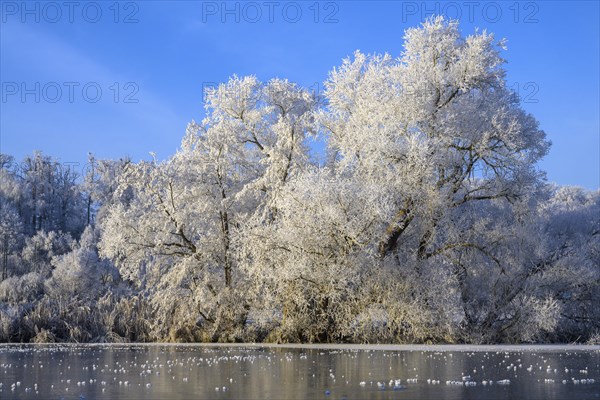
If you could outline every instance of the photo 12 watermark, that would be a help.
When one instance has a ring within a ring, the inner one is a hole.
[[[113,82],[107,84],[91,81],[86,82],[68,81],[59,82],[55,81],[47,82],[29,82],[3,81],[1,84],[1,103],[5,104],[13,102],[26,103],[72,103],[81,102],[93,104],[98,103],[102,100],[115,103],[134,104],[139,103],[139,99],[137,96],[139,92],[139,85],[135,82]]]
[[[103,21],[109,21],[114,23],[133,24],[138,23],[140,7],[139,2],[128,1],[124,2],[118,1],[87,1],[83,2],[77,1],[0,1],[1,20],[3,24],[10,23],[68,23],[72,24],[77,22],[93,24]]]
[[[336,1],[289,1],[283,2],[273,1],[201,1],[201,19],[202,23],[216,22],[221,23],[269,23],[282,22],[289,23],[308,22],[330,24],[334,24],[339,22],[340,3]]]
[[[470,23],[497,23],[501,21],[528,24],[535,24],[539,22],[540,3],[537,1],[489,1],[485,2],[473,1],[465,1],[461,2],[451,1],[438,1],[434,2],[412,1],[402,1],[401,8],[401,19],[403,23],[418,22],[423,22],[429,18],[440,15],[450,19],[460,20],[464,20]]]
[[[516,82],[508,85],[510,89],[517,98],[518,102],[524,104],[535,104],[540,102],[538,95],[540,91],[540,88],[537,82],[531,81],[522,83]]]

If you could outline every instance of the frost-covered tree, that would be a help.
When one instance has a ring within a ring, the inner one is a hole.
[[[117,188],[120,176],[131,162],[129,158],[122,158],[118,160],[105,160],[97,159],[91,152],[88,156],[88,161],[86,165],[82,188],[85,206],[85,217],[86,225],[94,225],[98,217],[102,218],[102,208],[107,209],[115,200],[113,196]]]
[[[551,187],[549,196],[540,201],[537,211],[539,217],[536,232],[529,237],[537,242],[532,246],[534,257],[529,268],[538,275],[543,275],[543,280],[535,287],[537,291],[557,302],[560,307],[560,315],[553,339],[563,341],[586,340],[594,333],[600,332],[600,314],[597,305],[600,300],[600,191],[589,192],[577,187]]]
[[[262,307],[266,307],[273,313],[282,312],[278,337],[287,341],[330,341],[343,337],[342,326],[354,317],[357,291],[369,270],[370,259],[361,253],[361,248],[368,243],[373,232],[372,221],[364,218],[368,214],[372,197],[377,197],[377,191],[370,192],[356,185],[353,181],[336,176],[327,169],[311,173],[307,172],[293,180],[281,193],[274,204],[278,212],[276,221],[265,221],[248,232],[244,248],[248,261],[245,265],[249,276],[261,290]]]
[[[21,253],[21,258],[23,262],[25,270],[38,272],[45,276],[50,274],[52,269],[51,262],[53,258],[62,255],[71,251],[75,244],[74,240],[70,234],[57,231],[48,231],[40,230],[33,236],[26,239],[25,245]]]
[[[103,225],[102,254],[114,260],[124,277],[152,293],[158,317],[155,328],[160,336],[169,330],[175,336],[191,334],[201,328],[210,340],[217,340],[223,332],[230,333],[243,326],[249,306],[244,297],[244,280],[239,269],[235,250],[239,244],[239,231],[244,222],[258,211],[272,217],[276,212],[271,203],[280,189],[307,160],[307,148],[304,142],[314,102],[308,92],[286,81],[274,80],[264,84],[251,77],[241,79],[234,77],[227,83],[207,93],[207,118],[200,124],[190,123],[179,152],[166,162],[144,162],[128,167],[119,184],[116,195],[127,198],[111,206]]]
[[[519,106],[518,99],[506,85],[503,61],[498,50],[504,45],[485,31],[464,38],[460,35],[457,22],[438,17],[428,20],[422,27],[406,30],[404,52],[397,60],[388,55],[369,57],[357,52],[353,60],[347,59],[341,67],[333,71],[326,85],[329,106],[320,116],[321,125],[327,134],[336,165],[351,172],[364,183],[388,188],[389,195],[381,197],[382,205],[374,204],[374,209],[381,210],[385,226],[375,239],[379,256],[384,259],[394,255],[410,228],[416,231],[413,239],[418,259],[424,259],[443,250],[449,243],[440,238],[440,225],[449,212],[470,202],[497,199],[513,199],[530,191],[540,176],[534,164],[547,152],[548,146],[536,120]]]
[[[106,309],[107,302],[114,307],[114,297],[121,294],[120,279],[117,269],[109,262],[99,258],[96,246],[98,239],[98,232],[88,225],[79,241],[73,245],[72,251],[64,254],[53,256],[51,262],[53,267],[52,274],[44,283],[44,296],[38,304],[32,315],[36,340],[48,336],[56,338],[66,338],[77,341],[89,341],[108,336],[109,332],[106,319],[112,312]]]
[[[44,155],[40,152],[36,152],[31,156],[26,157],[18,169],[19,177],[22,182],[23,192],[21,200],[22,214],[27,220],[27,226],[28,232],[33,233],[39,230],[60,230],[64,232],[72,232],[78,236],[83,230],[84,225],[82,208],[83,204],[77,183],[78,175],[73,166],[69,164],[61,164],[50,157]]]
[[[19,259],[18,254],[22,247],[25,236],[25,228],[23,219],[19,212],[21,206],[22,188],[14,172],[16,165],[13,158],[7,155],[0,154],[0,162],[1,166],[0,171],[0,236],[0,282],[16,272],[19,264]]]
[[[51,279],[46,282],[46,293],[60,301],[73,302],[79,299],[91,300],[96,299],[106,285],[119,280],[118,271],[107,261],[99,258],[96,247],[98,233],[89,226],[84,232],[80,240],[71,252],[52,257],[53,270]]]
[[[14,205],[4,199],[0,204],[0,265],[0,281],[8,278],[11,273],[16,271],[18,263],[15,257],[23,241],[23,224]]]
[[[595,330],[592,303],[598,297],[598,244],[598,194],[567,187],[558,189],[550,187],[539,191],[527,201],[512,204],[498,202],[473,204],[467,211],[455,216],[457,229],[470,234],[460,233],[465,241],[479,248],[464,252],[457,248],[447,252],[445,258],[453,263],[451,268],[460,294],[463,314],[459,334],[465,340],[479,342],[513,342],[547,340],[569,341],[588,337]]]
[[[330,172],[322,171],[315,176],[328,176],[315,180],[309,170],[283,189],[280,219],[262,234],[263,240],[274,239],[270,244],[252,242],[263,254],[253,254],[251,268],[272,279],[283,299],[282,305],[294,304],[305,321],[298,323],[295,328],[300,331],[320,320],[316,335],[299,337],[303,340],[332,340],[327,336],[350,330],[359,323],[351,318],[339,325],[334,324],[343,313],[368,313],[375,308],[388,316],[392,314],[391,302],[382,308],[382,300],[373,295],[374,304],[351,305],[350,297],[371,283],[373,292],[381,293],[383,279],[411,282],[404,299],[405,309],[419,309],[417,313],[407,313],[395,323],[386,325],[393,335],[418,337],[433,340],[457,334],[452,322],[462,318],[457,281],[460,277],[452,266],[453,253],[476,252],[487,261],[493,260],[493,242],[468,240],[473,220],[458,225],[455,219],[477,205],[499,202],[507,206],[534,191],[542,177],[534,165],[547,151],[548,145],[534,118],[520,108],[517,97],[507,88],[500,50],[504,43],[485,32],[462,38],[457,23],[440,18],[429,19],[422,27],[407,30],[404,50],[398,60],[388,56],[366,56],[358,52],[331,73],[326,86],[326,106],[316,114],[316,126],[327,138]],[[306,319],[311,313],[319,316],[309,323]],[[288,317],[287,308],[283,313],[283,321]],[[428,321],[416,316],[430,316]],[[447,326],[440,330],[436,324]]]

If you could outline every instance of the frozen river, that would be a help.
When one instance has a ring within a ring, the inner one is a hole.
[[[0,345],[0,399],[288,399],[570,399],[600,399],[600,347],[596,346],[375,346],[276,346],[254,345],[218,346],[206,345]]]

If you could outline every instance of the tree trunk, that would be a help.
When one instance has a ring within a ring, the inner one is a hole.
[[[384,260],[385,256],[396,249],[398,240],[403,233],[409,226],[414,216],[411,212],[412,201],[410,199],[405,202],[404,207],[398,211],[394,218],[394,220],[387,228],[383,239],[379,245],[379,258]]]

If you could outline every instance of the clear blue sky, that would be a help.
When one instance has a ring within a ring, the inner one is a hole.
[[[596,189],[600,186],[599,1],[452,2],[390,1],[284,1],[228,2],[223,10],[223,2],[179,1],[98,2],[80,1],[71,6],[61,2],[2,2],[0,79],[2,83],[0,150],[20,158],[36,149],[65,161],[84,163],[89,151],[104,159],[130,155],[134,160],[147,159],[152,150],[163,160],[175,152],[189,120],[203,118],[202,87],[227,80],[231,74],[253,74],[263,81],[278,76],[318,89],[330,70],[355,50],[400,55],[404,29],[417,25],[434,11],[460,20],[463,34],[472,33],[475,27],[484,28],[508,39],[507,66],[509,83],[520,90],[525,108],[537,117],[554,146],[541,165],[550,181]]]

